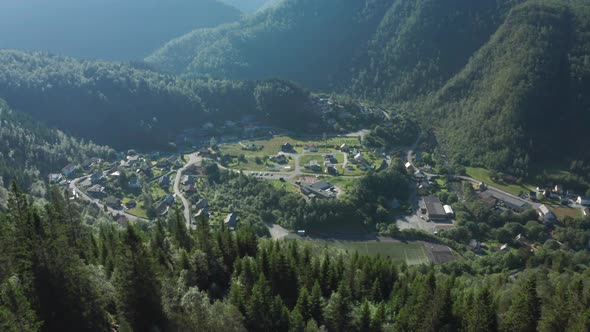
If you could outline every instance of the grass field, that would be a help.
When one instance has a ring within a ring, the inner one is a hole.
[[[466,167],[466,174],[470,177],[507,192],[518,196],[522,191],[527,192],[531,190],[534,190],[534,186],[530,185],[520,184],[522,185],[514,184],[509,184],[496,182],[491,179],[489,171],[482,168]]]
[[[294,193],[298,192],[298,188],[295,184],[288,182],[284,182],[276,180],[272,180],[270,181],[266,181],[274,187],[278,189],[283,189],[287,192]]]
[[[563,220],[566,216],[568,217],[575,218],[580,217],[583,215],[581,210],[577,208],[563,207],[551,207],[550,205],[549,209],[555,214],[558,219],[559,220]]]
[[[268,166],[272,167],[274,166],[282,168],[284,166],[290,166],[290,169],[280,169],[281,172],[288,172],[294,170],[294,161],[290,159],[288,164],[282,165],[277,164],[270,161],[261,164],[257,164],[255,160],[256,156],[247,155],[246,157],[247,163],[241,162],[234,158],[234,162],[228,165],[228,167],[239,170],[250,171],[272,171],[272,169]]]
[[[317,245],[324,247],[331,247],[351,254],[357,252],[364,255],[388,257],[393,260],[406,262],[408,265],[429,264],[430,262],[423,244],[417,243],[380,242],[340,241],[311,240]]]
[[[244,145],[254,144],[258,146],[264,146],[263,150],[251,151],[242,150],[242,146],[237,143],[220,145],[220,149],[223,153],[235,155],[243,154],[255,156],[275,155],[279,152],[282,145],[287,142],[295,146],[295,150],[299,153],[303,152],[302,145],[323,145],[327,144],[333,146],[345,144],[352,146],[360,145],[358,139],[354,137],[334,137],[328,138],[327,142],[322,141],[321,135],[316,139],[310,139],[301,137],[279,136],[263,140],[243,141]],[[333,152],[334,149],[321,148],[319,152],[323,153],[328,152]]]

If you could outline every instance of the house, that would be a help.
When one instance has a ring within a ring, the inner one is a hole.
[[[546,225],[549,224],[553,223],[558,220],[554,213],[550,211],[546,205],[540,205],[539,208],[539,215],[540,217]]]
[[[132,199],[128,201],[125,204],[126,208],[131,209],[136,207],[137,205],[136,201]]]
[[[282,145],[280,150],[285,153],[291,153],[295,152],[293,145],[291,145],[291,144],[287,142]]]
[[[202,198],[198,200],[195,206],[198,209],[206,209],[208,206],[208,200],[203,198]]]
[[[237,214],[235,213],[229,213],[224,220],[224,225],[230,229],[233,230],[236,228],[237,224]]]
[[[344,143],[344,145],[343,143],[340,147],[340,150],[343,152],[348,152],[349,150],[349,149],[348,145]]]
[[[586,216],[590,216],[590,209],[588,208],[584,208],[583,211],[583,215]]]
[[[62,179],[62,175],[58,173],[51,173],[53,174],[49,174],[48,179],[50,184],[55,184],[59,183]]]
[[[123,215],[120,215],[116,221],[121,227],[126,228],[128,224],[129,221],[128,218]]]
[[[337,169],[334,165],[330,165],[326,167],[326,173],[330,174],[331,175],[338,175],[339,173]]]
[[[586,197],[578,196],[576,203],[585,206],[590,206],[590,197]]]
[[[169,205],[164,201],[160,201],[156,207],[156,214],[163,216],[167,214],[169,209]]]
[[[140,167],[140,171],[147,176],[150,177],[152,176],[152,169],[151,165],[145,164]]]
[[[427,196],[429,193],[428,188],[422,184],[418,184],[418,195],[423,196]]]
[[[300,189],[302,193],[310,198],[314,197],[323,199],[324,198],[334,198],[337,196],[334,192],[334,185],[327,181],[319,181],[312,184],[306,184],[301,186]]]
[[[183,188],[186,193],[192,193],[196,192],[196,188],[194,184],[187,184],[189,185],[185,185],[184,188]]]
[[[279,153],[279,154],[270,158],[271,161],[280,164],[287,164],[288,162],[288,161],[287,157],[283,154]]]
[[[66,196],[67,196],[69,200],[74,200],[79,198],[79,195],[75,188],[67,188],[66,191]]]
[[[117,198],[110,196],[105,200],[105,204],[110,207],[116,209],[120,209],[121,207],[121,200]]]
[[[169,177],[167,176],[162,176],[158,181],[159,186],[162,187],[169,187],[171,185],[171,181]]]
[[[102,159],[101,158],[93,157],[91,158],[89,158],[83,161],[81,165],[84,168],[90,168],[95,166],[96,165],[101,163],[102,161]]]
[[[90,176],[91,183],[96,184],[104,182],[106,179],[104,172],[97,172],[93,174]]]
[[[554,192],[558,193],[559,194],[563,194],[564,192],[563,186],[559,184],[556,184],[554,188]]]
[[[510,250],[510,246],[509,248],[508,244],[505,244],[500,247],[500,251],[504,251],[506,252]]]
[[[426,178],[425,174],[418,170],[414,174],[414,178],[421,181],[422,180]]]
[[[324,156],[324,160],[329,162],[333,164],[337,164],[338,162],[336,158],[333,154],[327,154]]]
[[[487,195],[483,193],[479,195],[479,196],[482,202],[486,208],[491,209],[495,207],[497,205],[498,201],[497,199],[490,195]]]
[[[316,160],[313,160],[309,162],[309,164],[304,166],[305,169],[308,169],[314,172],[320,172],[322,171],[322,167],[319,165],[318,164]]]
[[[357,153],[353,158],[356,162],[364,164],[366,164],[368,163],[366,159],[360,154],[362,153]]]
[[[105,189],[104,187],[98,184],[96,184],[87,189],[88,194],[95,196],[99,196],[103,194]]]
[[[172,164],[168,159],[160,159],[156,164],[157,167],[162,168],[167,168],[173,165]]]
[[[317,146],[315,145],[310,145],[309,147],[309,151],[312,152],[318,152],[319,150]]]
[[[439,198],[435,196],[428,196],[423,198],[426,208],[427,214],[430,220],[437,221],[448,221],[448,216]]]
[[[481,243],[475,239],[471,239],[468,245],[468,248],[476,253],[481,251]]]
[[[210,150],[205,147],[203,147],[199,150],[198,154],[199,156],[206,157],[211,155],[211,154]]]
[[[412,164],[410,162],[406,162],[405,164],[405,168],[406,170],[410,170],[412,168]]]
[[[517,182],[517,178],[511,175],[504,175],[503,174],[502,179],[505,183],[511,184],[515,184]]]
[[[168,205],[172,205],[175,201],[175,196],[172,194],[170,194],[166,196],[163,201]]]
[[[141,183],[139,178],[137,177],[133,177],[128,183],[128,185],[130,188],[137,189],[141,188]]]
[[[77,166],[74,164],[69,164],[63,168],[62,169],[61,171],[63,175],[67,177],[75,173]]]

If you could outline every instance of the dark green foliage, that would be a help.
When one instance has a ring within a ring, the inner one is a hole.
[[[309,107],[309,93],[292,83],[277,80],[257,82],[238,82],[207,80],[182,80],[172,76],[161,74],[131,65],[96,61],[85,61],[39,53],[26,53],[15,51],[1,51],[0,56],[0,98],[5,98],[13,108],[33,115],[37,119],[81,137],[124,149],[135,148],[155,148],[170,149],[169,142],[176,142],[176,136],[184,129],[198,130],[204,123],[209,122],[220,125],[227,120],[240,121],[244,115],[253,115],[261,122],[269,124],[280,124],[289,129],[310,130],[300,122],[291,123],[282,121],[285,110],[298,115],[297,119],[313,119],[314,109]]]

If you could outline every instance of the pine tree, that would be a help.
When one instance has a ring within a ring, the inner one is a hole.
[[[330,331],[347,331],[350,327],[351,304],[349,300],[349,293],[343,283],[339,287],[337,292],[333,293],[328,302],[325,309],[325,319],[326,325]]]
[[[317,281],[313,284],[311,295],[309,299],[310,314],[312,319],[316,321],[317,323],[321,324],[324,322],[323,315],[323,300],[321,292],[321,288],[319,282]]]
[[[530,275],[525,281],[516,295],[510,307],[506,323],[507,327],[514,331],[522,331],[526,332],[531,331],[536,331],[541,312],[541,302],[537,292],[536,276]]]
[[[290,327],[289,332],[303,332],[305,329],[305,320],[304,318],[297,307],[295,307],[291,313],[290,318]]]
[[[155,274],[155,270],[148,254],[137,231],[134,227],[129,224],[123,240],[123,247],[120,255],[118,267],[118,273],[115,278],[115,283],[119,297],[119,311],[132,328],[137,331],[147,331],[161,324],[163,315],[160,297],[160,286]]]
[[[19,332],[39,331],[42,324],[37,318],[36,314],[33,310],[29,301],[25,296],[19,279],[15,275],[5,281],[0,287],[0,330],[10,332],[12,331]]]
[[[357,331],[362,332],[370,332],[371,330],[371,311],[370,306],[368,300],[365,300],[361,305],[357,316],[355,322],[355,326]]]

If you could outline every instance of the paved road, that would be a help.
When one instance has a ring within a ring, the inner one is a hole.
[[[183,212],[187,228],[191,228],[191,218],[190,205],[188,201],[184,196],[182,192],[180,191],[179,186],[182,175],[183,172],[192,165],[199,164],[202,162],[202,158],[195,153],[187,155],[189,159],[187,163],[181,168],[177,172],[174,183],[173,187],[176,197],[180,198],[182,202],[184,208],[184,212]]]
[[[81,199],[89,202],[97,204],[104,207],[106,205],[99,200],[100,199],[93,198],[89,196],[84,192],[78,188],[78,183],[85,180],[91,176],[89,175],[72,180],[69,185],[69,188],[75,191]],[[136,216],[126,212],[123,210],[114,209],[107,206],[107,211],[114,215],[121,215],[125,216],[128,220],[133,221],[140,220],[145,221],[149,221],[148,219]]]

